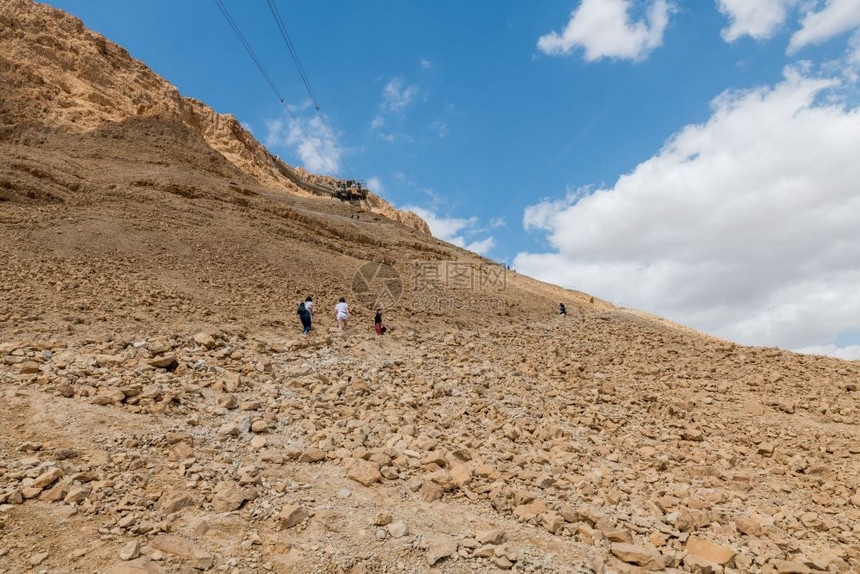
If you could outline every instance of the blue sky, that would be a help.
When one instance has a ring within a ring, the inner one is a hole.
[[[318,99],[337,136],[337,152],[314,118],[307,95],[264,0],[224,2],[317,146],[308,148],[212,1],[51,0],[146,63],[187,95],[204,101],[220,112],[234,114],[277,154],[293,163],[363,179],[398,207],[411,207],[427,218],[436,235],[511,264],[532,275],[665,316],[738,342],[800,348],[860,359],[860,231],[860,207],[853,169],[860,143],[857,108],[857,75],[860,70],[860,4],[855,0],[583,0],[520,2],[502,0],[276,2]]]

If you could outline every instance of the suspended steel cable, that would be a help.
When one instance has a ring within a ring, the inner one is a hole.
[[[340,151],[340,147],[336,135],[329,125],[327,120],[324,114],[295,48],[287,31],[282,18],[274,0],[267,0],[267,3],[284,42],[287,48],[299,74],[323,126],[327,133],[341,162],[344,166],[350,179],[354,179],[348,165]]]
[[[316,155],[321,158],[324,157],[317,149],[313,141],[304,129],[301,123],[281,93],[241,31],[221,0],[213,0],[221,12],[264,78],[301,133]]]

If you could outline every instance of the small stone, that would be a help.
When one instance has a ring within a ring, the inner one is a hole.
[[[571,523],[576,522],[580,519],[577,511],[575,507],[569,504],[562,504],[560,508],[559,507],[559,512],[566,521]]]
[[[43,489],[51,485],[64,475],[63,471],[59,468],[55,467],[48,470],[37,477],[30,486],[36,488]]]
[[[423,481],[421,488],[421,493],[422,499],[426,502],[431,502],[439,500],[443,497],[443,489],[437,484],[430,481]]]
[[[51,555],[47,552],[41,552],[33,555],[29,558],[28,562],[33,566],[38,566],[47,559]]]
[[[159,355],[166,352],[170,350],[170,345],[167,341],[163,339],[159,339],[148,343],[147,346],[151,355],[153,356]]]
[[[70,489],[68,493],[64,498],[64,502],[68,504],[78,503],[81,502],[87,498],[91,492],[91,488],[88,486],[78,486]]]
[[[398,521],[387,525],[387,530],[390,536],[394,538],[399,538],[405,536],[409,533],[409,529],[407,525],[402,521]]]
[[[255,436],[250,440],[250,445],[254,450],[258,450],[266,446],[267,442],[267,438],[260,436]]]
[[[633,538],[631,534],[628,530],[624,529],[614,530],[608,531],[604,533],[607,539],[611,542],[618,542],[622,543],[633,544]]]
[[[97,395],[90,400],[90,403],[95,405],[102,406],[113,404],[115,402],[115,398],[105,393]]]
[[[209,554],[200,548],[190,540],[179,536],[167,534],[159,534],[150,541],[150,546],[154,549],[165,553],[187,558],[192,558],[195,562],[195,567],[199,569],[207,569],[199,566],[205,566],[207,562],[211,562],[212,558]]]
[[[251,487],[242,488],[233,483],[221,483],[212,500],[213,508],[216,512],[228,512],[236,510],[241,507],[244,502],[256,498],[256,490]]]
[[[666,545],[670,537],[665,533],[657,531],[653,531],[649,536],[647,540],[656,547],[661,547]]]
[[[120,558],[125,561],[133,560],[137,558],[140,554],[140,546],[139,542],[135,541],[131,541],[126,544],[120,549],[118,554]]]
[[[322,461],[326,458],[326,453],[321,449],[315,447],[311,447],[302,452],[299,458],[299,462],[306,463],[314,463]]]
[[[539,522],[541,526],[549,532],[555,534],[561,529],[564,524],[564,520],[560,514],[552,511],[543,513],[539,517]]]
[[[347,475],[347,478],[354,480],[365,486],[369,486],[382,480],[382,477],[379,471],[375,465],[361,459],[356,459],[354,466],[350,470]]]
[[[28,487],[21,490],[22,495],[25,500],[29,500],[37,497],[41,493],[42,489],[38,488]]]
[[[772,456],[775,450],[775,446],[771,443],[767,442],[761,442],[758,447],[758,454],[765,456]]]
[[[36,452],[42,449],[42,444],[37,442],[29,441],[25,441],[18,446],[17,451],[22,452]]]
[[[268,424],[265,420],[259,419],[261,420],[255,420],[251,425],[250,430],[255,433],[265,433],[268,429]]]
[[[761,536],[763,532],[763,528],[760,522],[754,518],[749,516],[739,516],[735,518],[735,523],[739,532],[751,536]]]
[[[773,560],[771,563],[778,574],[811,574],[813,571],[807,566],[800,562],[780,560]]]
[[[194,342],[205,347],[205,348],[210,349],[214,348],[216,346],[216,342],[215,338],[211,335],[204,332],[200,332],[195,334],[193,338]]]
[[[777,407],[782,411],[789,414],[794,414],[796,407],[794,401],[786,399],[779,401]]]
[[[173,451],[174,457],[179,460],[192,458],[194,455],[194,451],[191,445],[183,441],[184,442],[179,442],[174,446]]]
[[[378,512],[375,517],[373,524],[377,526],[385,526],[391,523],[392,519],[391,514],[384,512]]]
[[[284,527],[288,529],[293,527],[305,521],[309,516],[309,512],[306,507],[297,505],[286,505],[281,511],[278,517]]]
[[[700,442],[704,440],[704,436],[703,432],[699,429],[685,429],[682,433],[682,438],[687,441]]]
[[[433,537],[428,541],[427,558],[427,563],[431,566],[443,559],[453,555],[457,552],[457,543],[452,537],[443,535]]]
[[[687,554],[683,560],[684,565],[688,567],[690,571],[699,574],[722,574],[723,570],[723,567],[713,562],[707,560],[695,554]]]
[[[458,487],[462,487],[468,485],[472,480],[473,474],[471,468],[463,464],[457,464],[452,467],[450,471],[450,476],[453,483]]]
[[[694,554],[711,562],[721,565],[726,565],[736,553],[730,547],[721,545],[707,541],[696,536],[690,536],[687,541],[685,548],[689,554]]]
[[[524,522],[535,519],[541,514],[546,511],[546,504],[539,500],[535,500],[529,503],[517,506],[513,511],[515,517]]]
[[[219,406],[231,410],[236,409],[238,405],[238,400],[236,396],[232,394],[228,394],[219,398],[218,401]]]
[[[482,545],[498,545],[503,543],[506,538],[506,532],[501,529],[491,529],[493,530],[480,531],[476,532],[474,539]]]
[[[664,569],[666,565],[666,560],[658,551],[631,544],[623,543],[611,543],[610,550],[614,556],[625,562],[635,564],[652,571],[659,571]]]
[[[233,422],[229,422],[231,423],[226,423],[221,426],[218,431],[218,434],[222,436],[238,436],[240,431],[238,423]]]
[[[195,502],[192,496],[187,494],[176,493],[176,494],[165,497],[159,500],[159,509],[166,514],[171,514],[187,507],[194,506]]]
[[[149,361],[149,365],[156,368],[160,368],[170,370],[174,369],[178,364],[176,357],[172,355],[164,355],[166,356],[157,357]]]
[[[63,504],[57,506],[54,512],[59,517],[64,519],[68,519],[77,514],[77,508],[73,505],[69,505]]]
[[[84,556],[88,553],[88,550],[84,548],[79,548],[75,550],[74,550],[69,554],[69,558],[73,560],[76,560],[83,557]]]
[[[38,363],[30,361],[19,364],[19,373],[24,374],[35,374],[40,372],[40,367]]]
[[[765,406],[758,402],[750,401],[744,404],[743,408],[743,412],[751,415],[760,416],[765,413]]]
[[[132,514],[128,514],[122,518],[117,522],[117,526],[121,528],[126,529],[130,528],[136,521],[136,517]]]

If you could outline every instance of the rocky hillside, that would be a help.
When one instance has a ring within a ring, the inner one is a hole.
[[[307,195],[280,173],[268,151],[231,115],[219,114],[203,103],[181,95],[177,89],[140,62],[132,58],[126,50],[84,27],[81,21],[59,10],[27,0],[3,0],[0,4],[0,75],[4,88],[0,99],[0,138],[8,141],[25,142],[41,138],[45,130],[59,130],[69,133],[85,134],[113,124],[135,119],[150,118],[179,123],[202,136],[208,145],[244,174],[269,189],[300,195]],[[375,195],[368,206],[371,210],[429,234],[426,224],[416,214],[400,212]]]
[[[67,572],[130,574],[213,572],[351,573],[476,572],[590,573],[849,573],[860,571],[860,363],[738,345],[522,276],[362,206],[298,195],[266,178],[265,164],[244,164],[214,132],[221,119],[188,100],[155,98],[162,81],[107,42],[101,56],[97,36],[56,10],[17,0],[0,0],[0,496],[0,574]],[[315,302],[314,330],[303,337],[295,307],[310,294]],[[333,305],[345,296],[353,313],[348,334],[335,327]],[[133,62],[126,79],[141,90],[117,91],[119,72],[102,71],[112,61]],[[372,329],[373,309],[384,304],[388,333],[379,338]],[[568,317],[554,314],[559,300],[567,303]]]

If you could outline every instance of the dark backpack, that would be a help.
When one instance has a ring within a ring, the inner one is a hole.
[[[299,304],[297,312],[298,315],[301,316],[308,314],[308,312],[305,306],[305,302],[303,302]]]

